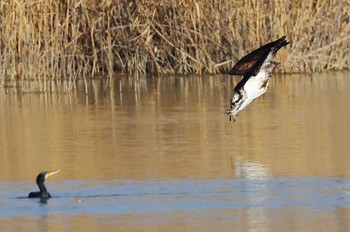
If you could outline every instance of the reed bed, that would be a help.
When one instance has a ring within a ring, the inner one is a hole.
[[[291,43],[286,49],[281,50],[279,58],[282,62],[279,72],[304,72],[328,70],[348,70],[350,66],[350,0],[333,0],[325,1],[311,0],[301,1],[281,0],[277,1],[265,0],[221,0],[216,1],[162,0],[155,1],[135,0],[104,0],[100,1],[86,0],[0,0],[0,85],[7,83],[25,85],[29,91],[32,79],[36,81],[35,88],[41,91],[55,91],[55,83],[63,80],[67,81],[67,90],[74,88],[74,81],[78,79],[103,78],[124,75],[137,77],[146,75],[224,73],[241,57],[258,46],[285,35]]]

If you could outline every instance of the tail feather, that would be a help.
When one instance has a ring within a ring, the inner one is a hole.
[[[286,36],[282,36],[281,38],[274,42],[277,42],[275,46],[274,45],[274,50],[273,52],[275,53],[281,48],[289,44],[289,42],[285,40]]]

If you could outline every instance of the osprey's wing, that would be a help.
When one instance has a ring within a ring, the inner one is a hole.
[[[241,75],[245,76],[247,73],[251,74],[247,76],[256,75],[259,71],[259,70],[267,57],[272,50],[274,54],[278,49],[288,44],[289,43],[285,41],[285,36],[284,36],[277,40],[264,45],[261,47],[251,52],[239,60],[229,72],[230,75]]]
[[[262,63],[262,62],[267,56],[271,50],[271,49],[272,48],[264,46],[250,53],[239,60],[229,72],[230,75],[244,75],[252,70],[252,74],[256,72],[254,71],[259,69]],[[260,65],[257,64],[261,63]]]
[[[230,70],[229,74],[232,75],[243,75],[243,77],[239,83],[235,86],[234,91],[238,92],[245,84],[249,79],[252,76],[254,76],[258,74],[262,65],[271,51],[271,48],[268,44],[255,50],[247,55],[237,62],[235,66]]]

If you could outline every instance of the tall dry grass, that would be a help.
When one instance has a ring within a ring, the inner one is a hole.
[[[298,1],[284,0],[275,1],[269,0],[220,0],[216,1],[162,0],[157,1],[135,0],[104,0],[100,1],[86,0],[0,0],[0,84],[8,83],[24,85],[31,91],[31,80],[36,80],[35,89],[42,91],[54,91],[55,82],[66,80],[68,90],[74,87],[74,81],[79,78],[84,79],[102,77],[112,77],[118,74],[137,76],[149,74],[160,75],[165,73],[178,74],[196,73],[197,74],[226,72],[239,58],[260,45],[286,34],[291,43],[287,48],[282,50],[279,59],[284,63],[280,67],[281,72],[298,72],[319,71],[333,69],[341,70],[350,68],[350,4],[349,0],[331,0],[327,1],[315,0]]]

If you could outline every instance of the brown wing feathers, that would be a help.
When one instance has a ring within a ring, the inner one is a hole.
[[[248,54],[239,60],[229,72],[230,75],[256,75],[259,71],[266,58],[273,49],[273,51],[274,55],[281,47],[288,45],[286,44],[290,43],[285,40],[285,35],[277,40],[264,45]]]

